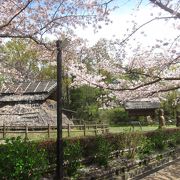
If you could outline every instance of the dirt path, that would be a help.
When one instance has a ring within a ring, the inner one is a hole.
[[[167,167],[161,170],[160,170],[157,172],[145,177],[145,178],[142,179],[145,180],[180,180],[180,161],[176,162],[174,164]]]

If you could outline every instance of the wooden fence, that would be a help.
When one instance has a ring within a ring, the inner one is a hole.
[[[2,125],[4,126],[0,126],[0,134],[2,134],[3,139],[6,138],[7,134],[10,133],[15,133],[13,134],[20,133],[25,134],[25,139],[28,139],[28,134],[33,133],[43,133],[48,135],[48,138],[50,138],[52,133],[56,132],[57,128],[56,126],[50,126],[52,125],[44,126],[27,126],[29,125],[21,126],[10,126]],[[72,133],[78,132],[82,132],[85,137],[88,133],[89,132],[93,133],[95,135],[102,133],[102,134],[110,132],[109,131],[109,126],[106,124],[90,124],[76,125],[72,125],[68,124],[67,126],[63,126],[63,132],[67,132],[67,136],[70,137]]]

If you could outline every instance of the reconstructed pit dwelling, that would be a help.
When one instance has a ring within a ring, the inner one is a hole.
[[[29,125],[30,126],[47,126],[48,124],[52,125],[56,125],[56,120],[57,116],[56,111],[57,104],[55,100],[56,100],[56,89],[57,85],[56,81],[53,80],[49,81],[28,82],[16,84],[12,86],[8,87],[1,87],[0,92],[0,126],[4,125],[2,124],[13,126]],[[73,124],[72,120],[71,122],[63,113],[63,126],[69,124]]]

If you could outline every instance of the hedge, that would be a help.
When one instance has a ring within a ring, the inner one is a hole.
[[[157,130],[153,131],[143,132],[134,132],[124,133],[110,134],[101,135],[101,137],[105,139],[111,144],[112,148],[112,150],[120,150],[124,148],[124,144],[122,143],[126,140],[125,139],[135,138],[137,136],[141,136],[146,137],[149,139],[157,139],[162,137],[165,141],[166,140],[174,135],[178,136],[178,143],[180,143],[180,128],[169,128],[167,129]],[[84,137],[76,137],[64,138],[63,141],[64,145],[68,143],[70,144],[73,143],[80,143],[81,148],[82,146],[83,153],[84,154],[82,154],[84,158],[91,156],[93,153],[94,148],[95,150],[96,145],[96,141],[97,137],[95,136],[86,136]],[[38,147],[43,148],[47,151],[48,155],[48,160],[49,158],[50,163],[55,163],[56,155],[56,141],[54,140],[48,140],[46,141],[38,142]]]

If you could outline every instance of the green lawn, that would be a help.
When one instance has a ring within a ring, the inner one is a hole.
[[[110,133],[116,133],[129,131],[133,130],[132,126],[117,126],[115,127],[110,127]],[[152,126],[142,126],[142,130],[139,126],[135,126],[134,131],[142,131],[140,130],[145,131],[149,131],[156,130],[158,127],[158,125],[154,125]],[[175,128],[175,125],[168,125],[170,126],[166,126],[166,128]]]

